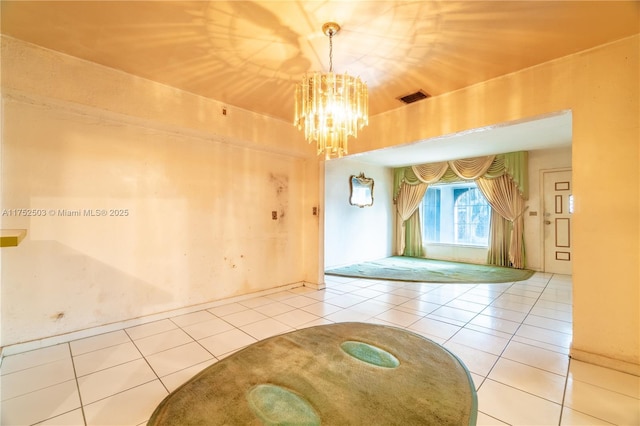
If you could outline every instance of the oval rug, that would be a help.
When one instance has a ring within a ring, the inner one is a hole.
[[[477,397],[469,371],[458,358],[442,346],[421,336],[402,329],[375,324],[353,323],[338,323],[307,328],[272,337],[255,343],[208,367],[166,397],[152,415],[147,425],[248,425],[253,424],[324,425],[476,425]]]

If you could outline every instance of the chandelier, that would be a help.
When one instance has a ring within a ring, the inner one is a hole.
[[[334,157],[341,157],[347,153],[347,140],[349,136],[357,137],[358,131],[368,124],[368,88],[359,78],[350,76],[346,74],[333,74],[333,47],[332,38],[341,29],[337,23],[331,22],[324,24],[322,28],[323,33],[329,37],[330,52],[329,57],[329,73],[311,72],[304,75],[301,82],[296,86],[295,99],[295,113],[294,124],[300,130],[304,129],[305,139],[310,143],[316,141],[318,155],[324,153],[326,159]]]

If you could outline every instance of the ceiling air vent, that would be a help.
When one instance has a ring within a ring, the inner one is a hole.
[[[418,91],[398,98],[396,99],[398,99],[406,104],[409,104],[430,97],[430,95],[421,90]]]

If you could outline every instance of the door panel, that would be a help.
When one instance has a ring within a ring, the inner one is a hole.
[[[543,222],[544,236],[544,271],[554,273],[571,275],[572,270],[572,246],[571,242],[572,234],[571,222],[572,196],[572,189],[571,170],[543,172],[544,210]]]

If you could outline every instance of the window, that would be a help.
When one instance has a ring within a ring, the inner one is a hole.
[[[459,245],[488,246],[491,207],[474,182],[463,182],[465,183],[439,184],[429,186],[421,204],[423,223],[423,241],[430,243],[439,243]]]

